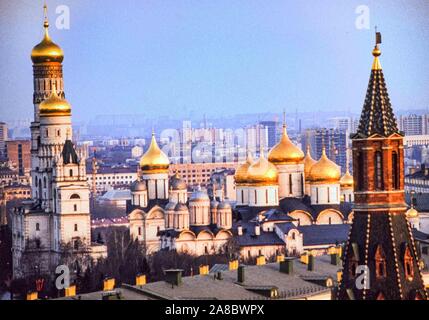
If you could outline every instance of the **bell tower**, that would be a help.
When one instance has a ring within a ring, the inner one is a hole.
[[[394,300],[427,299],[427,294],[424,288],[420,266],[411,227],[405,216],[406,206],[404,196],[404,165],[403,134],[399,132],[386,87],[385,81],[379,58],[381,54],[379,47],[381,40],[381,34],[376,32],[376,44],[372,52],[374,58],[369,83],[357,133],[351,135],[352,143],[355,205],[353,221],[344,254],[342,281],[339,286],[338,299],[345,300],[351,299],[362,300]],[[366,282],[362,283],[358,278],[366,269]]]

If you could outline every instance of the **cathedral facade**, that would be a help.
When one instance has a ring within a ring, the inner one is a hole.
[[[44,36],[42,41],[32,49],[34,95],[33,96],[34,112],[34,120],[31,124],[31,184],[32,201],[25,201],[21,207],[15,208],[13,216],[13,261],[14,277],[22,277],[36,269],[38,273],[52,273],[61,260],[61,255],[67,250],[73,253],[82,253],[96,257],[104,255],[106,251],[105,246],[92,246],[91,235],[89,199],[90,194],[86,174],[84,153],[72,143],[71,105],[65,99],[62,65],[64,55],[62,49],[52,41],[48,33],[49,25],[45,6]]]
[[[234,176],[236,188],[236,201],[224,198],[221,192],[214,192],[215,197],[209,197],[206,190],[199,187],[188,194],[188,187],[178,174],[168,177],[169,160],[159,147],[153,134],[150,147],[140,160],[140,178],[131,185],[132,199],[128,205],[131,238],[142,242],[147,254],[162,250],[175,250],[196,255],[213,254],[225,252],[231,240],[238,248],[240,256],[244,259],[252,259],[261,255],[268,257],[284,254],[297,256],[308,250],[325,252],[331,247],[344,242],[347,236],[352,215],[351,205],[353,201],[353,178],[348,171],[341,177],[340,167],[328,158],[325,151],[317,161],[312,158],[309,149],[306,154],[289,139],[285,123],[283,133],[279,142],[270,151],[266,157],[261,150],[258,160],[254,160],[250,153],[247,158],[237,169]]]

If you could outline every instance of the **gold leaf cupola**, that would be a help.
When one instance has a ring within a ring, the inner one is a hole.
[[[243,184],[247,183],[248,173],[248,171],[249,167],[254,163],[253,158],[250,152],[248,152],[246,161],[239,166],[238,167],[236,171],[234,177],[236,185],[237,184]]]
[[[354,183],[353,176],[350,174],[348,166],[347,167],[345,174],[341,177],[340,182],[340,186],[343,188],[352,188]]]
[[[322,152],[321,158],[311,167],[310,172],[308,179],[310,183],[325,184],[339,183],[341,175],[340,169],[338,165],[337,165],[331,160],[327,157],[325,147],[323,147]]]
[[[168,157],[159,147],[156,141],[154,132],[152,134],[151,144],[148,149],[145,153],[140,160],[140,168],[142,173],[168,173],[169,166],[170,162]]]
[[[265,158],[263,151],[261,150],[259,159],[248,168],[247,175],[247,183],[250,185],[278,185],[278,173],[277,169],[274,164],[273,164]]]
[[[283,126],[283,130],[282,135],[280,140],[270,151],[268,155],[268,160],[274,164],[280,165],[285,164],[296,164],[301,163],[304,159],[304,154],[302,150],[294,144],[292,142],[288,136],[287,131],[286,124],[284,120]]]
[[[71,108],[70,104],[66,100],[62,98],[57,94],[55,85],[53,85],[52,90],[50,97],[41,102],[39,106],[39,111],[40,117],[63,116],[71,116]]]
[[[310,174],[310,171],[312,167],[317,161],[312,158],[310,150],[310,146],[311,145],[307,144],[307,148],[306,155],[304,159],[304,173],[307,181]]]
[[[31,54],[31,58],[34,64],[39,64],[44,63],[55,62],[62,63],[64,56],[63,50],[56,44],[52,41],[50,37],[48,32],[49,24],[47,16],[47,7],[48,6],[44,5],[44,36],[41,42],[35,46],[32,50]]]

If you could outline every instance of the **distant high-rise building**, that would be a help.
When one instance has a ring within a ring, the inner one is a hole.
[[[277,142],[277,121],[260,121],[259,124],[267,128],[268,140],[268,147],[270,148],[274,146]]]
[[[429,119],[428,115],[420,115],[413,114],[405,116],[400,116],[399,121],[399,129],[407,135],[419,135],[428,134],[429,130],[428,129],[428,125]]]
[[[5,145],[6,141],[8,138],[8,127],[6,123],[2,122],[0,122],[0,156],[4,156],[5,150]]]
[[[30,140],[11,140],[7,141],[6,140],[5,156],[13,165],[18,170],[19,176],[23,176],[30,173],[31,165],[31,158],[30,154],[31,148],[31,144]]]
[[[347,157],[346,152],[347,152],[348,138],[347,133],[348,131],[336,129],[325,129],[319,129],[307,130],[305,134],[303,134],[303,147],[307,148],[308,143],[313,153],[317,159],[321,157],[323,148],[324,146],[329,158],[341,167],[342,172],[345,172],[346,168]]]

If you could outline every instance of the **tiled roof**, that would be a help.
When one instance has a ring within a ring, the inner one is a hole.
[[[321,225],[317,225],[313,225],[299,226],[297,228],[303,235],[303,242],[304,246],[327,245],[331,244],[335,245],[347,241],[347,238],[350,226],[349,224],[341,224]]]
[[[371,70],[371,73],[366,95],[357,133],[352,137],[359,138],[365,138],[377,134],[386,137],[399,132],[388,94],[382,69]]]

